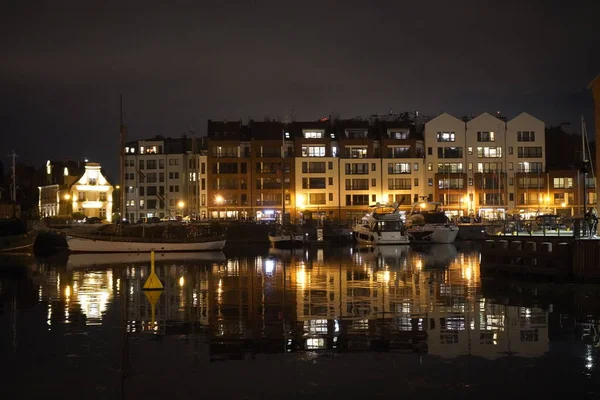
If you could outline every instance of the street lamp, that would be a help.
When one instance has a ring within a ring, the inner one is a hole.
[[[183,217],[183,209],[185,205],[186,204],[182,201],[179,201],[178,204],[178,208],[180,209],[180,213],[182,214]]]
[[[224,201],[223,197],[221,195],[217,195],[215,198],[215,201],[218,207],[218,214],[217,216],[219,220],[220,218],[220,206]]]

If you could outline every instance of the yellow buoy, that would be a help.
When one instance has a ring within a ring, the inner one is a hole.
[[[155,272],[155,262],[154,251],[151,251],[151,271],[143,287],[143,290],[163,290],[163,285],[158,277]]]
[[[149,330],[154,330],[154,328],[156,324],[156,319],[155,315],[156,305],[162,293],[162,290],[145,290],[144,293],[151,306],[151,320],[149,328]]]

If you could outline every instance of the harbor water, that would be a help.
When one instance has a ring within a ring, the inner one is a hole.
[[[600,398],[599,347],[600,291],[594,285],[544,284],[481,278],[479,265],[480,253],[476,246],[456,244],[423,247],[393,246],[365,250],[350,247],[288,250],[253,248],[202,254],[156,254],[156,272],[165,290],[149,292],[141,290],[150,272],[150,255],[63,255],[41,258],[30,256],[2,256],[0,288],[0,340],[3,368],[0,389],[1,398],[34,398],[143,399],[388,398],[476,398],[480,399],[537,398],[566,394],[580,398]]]

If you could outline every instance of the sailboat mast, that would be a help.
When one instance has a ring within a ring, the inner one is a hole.
[[[126,197],[125,174],[125,137],[126,129],[123,122],[123,97],[121,93],[120,98],[120,189],[120,216],[121,220],[126,219]]]
[[[13,150],[11,154],[9,155],[12,159],[11,176],[12,181],[11,184],[11,199],[13,206],[13,217],[16,218],[16,192],[17,188],[16,181],[16,158],[18,157],[14,150]]]
[[[285,126],[283,130],[282,128],[282,135],[281,158],[281,177],[282,199],[282,204],[281,223],[283,226],[285,219],[285,170],[285,165],[284,161],[285,151]]]

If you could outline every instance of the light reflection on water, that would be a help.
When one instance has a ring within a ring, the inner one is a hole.
[[[188,254],[179,259],[172,255],[157,255],[156,272],[164,286],[164,291],[145,296],[142,287],[149,273],[149,257],[142,255],[138,257],[125,256],[124,264],[116,264],[122,256],[74,255],[66,263],[38,262],[33,265],[32,291],[40,304],[47,305],[46,328],[78,322],[78,327],[116,327],[133,335],[145,334],[162,335],[178,334],[199,335],[208,340],[211,360],[239,358],[246,352],[279,352],[284,353],[378,351],[413,351],[449,359],[463,355],[473,355],[492,360],[514,354],[521,357],[540,357],[549,351],[549,313],[546,306],[519,306],[483,296],[479,267],[479,253],[475,250],[458,251],[453,244],[418,248],[394,246],[372,249],[328,249],[270,250],[228,259],[221,254],[203,254],[200,261]],[[594,321],[588,328],[591,343],[585,354],[585,367],[588,372],[595,369],[597,339],[595,335],[597,326]],[[4,282],[0,289],[5,302],[7,295]]]

